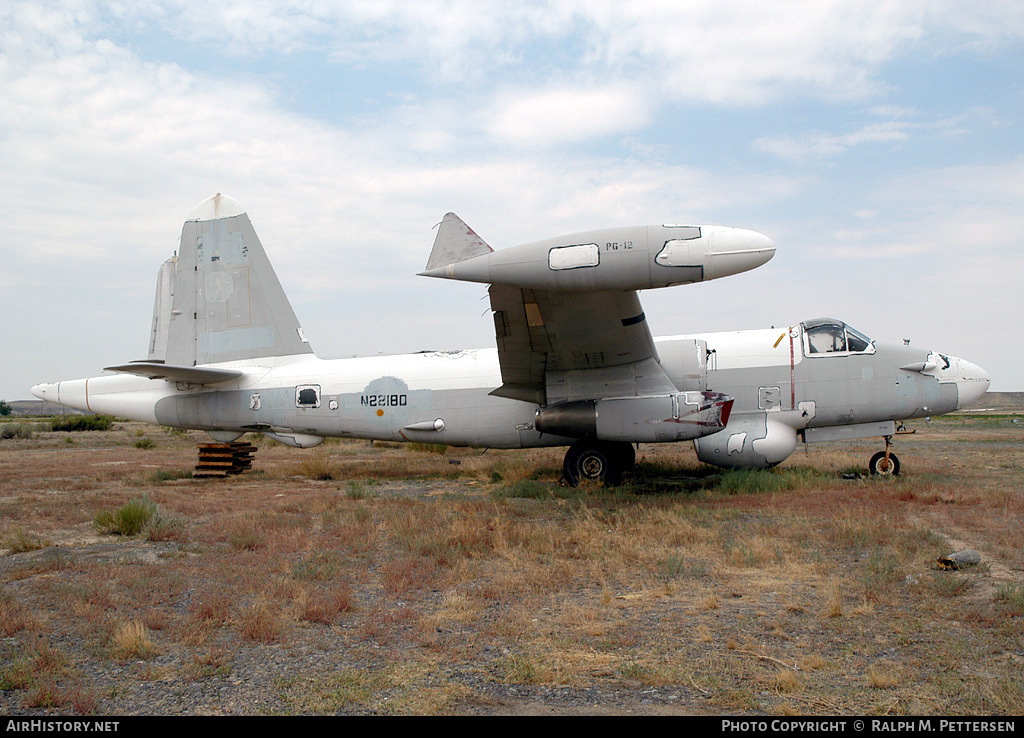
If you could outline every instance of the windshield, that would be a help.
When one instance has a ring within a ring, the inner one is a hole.
[[[867,353],[873,351],[871,339],[842,322],[830,318],[803,322],[807,355],[815,355],[845,353]]]

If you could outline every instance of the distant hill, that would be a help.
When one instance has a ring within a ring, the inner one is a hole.
[[[41,416],[64,415],[85,415],[81,411],[54,403],[41,400],[14,400],[8,402],[12,409],[12,416]]]
[[[968,412],[974,411],[989,410],[996,412],[1024,412],[1024,392],[987,392],[982,398],[963,409]]]

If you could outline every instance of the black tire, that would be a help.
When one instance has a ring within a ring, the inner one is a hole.
[[[622,472],[625,473],[633,471],[636,464],[636,449],[634,445],[629,443],[610,443],[609,446],[613,448]]]
[[[580,440],[569,447],[564,460],[563,469],[566,481],[571,486],[577,486],[582,482],[596,482],[611,486],[618,486],[622,482],[624,455],[620,445],[588,440]]]
[[[886,452],[880,451],[872,456],[869,463],[869,471],[871,475],[890,476],[897,476],[900,471],[900,463],[898,457],[890,451],[888,455],[888,463],[886,460]]]

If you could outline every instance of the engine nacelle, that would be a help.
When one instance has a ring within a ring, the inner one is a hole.
[[[574,438],[594,438],[605,441],[637,442],[669,442],[695,439],[719,431],[727,425],[733,401],[732,397],[712,392],[684,392],[653,396],[612,398],[561,403],[539,409],[535,416],[535,428],[542,433]]]
[[[773,413],[763,412],[734,418],[723,431],[693,441],[697,455],[702,462],[726,468],[768,468],[785,460],[796,449],[797,431],[793,427],[770,417]]]

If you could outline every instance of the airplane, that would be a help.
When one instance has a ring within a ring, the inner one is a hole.
[[[567,446],[562,468],[567,484],[594,481],[616,486],[635,463],[635,444],[693,440],[700,460],[726,468],[764,468],[780,463],[795,449],[798,436],[805,441],[892,434],[896,420],[951,411],[980,397],[988,387],[988,375],[968,361],[907,346],[881,346],[838,321],[805,322],[786,329],[653,339],[636,292],[736,275],[766,263],[776,253],[772,239],[750,230],[706,225],[651,225],[586,231],[495,251],[453,212],[443,216],[423,276],[488,283],[497,348],[338,359],[316,358],[244,209],[237,200],[218,194],[196,205],[183,225],[178,253],[159,268],[148,359],[107,367],[114,374],[35,385],[33,395],[75,408],[178,428],[205,430],[216,442],[229,443],[257,431],[290,446],[308,448],[334,437],[500,448]],[[898,460],[888,452],[877,471],[898,471]]]

